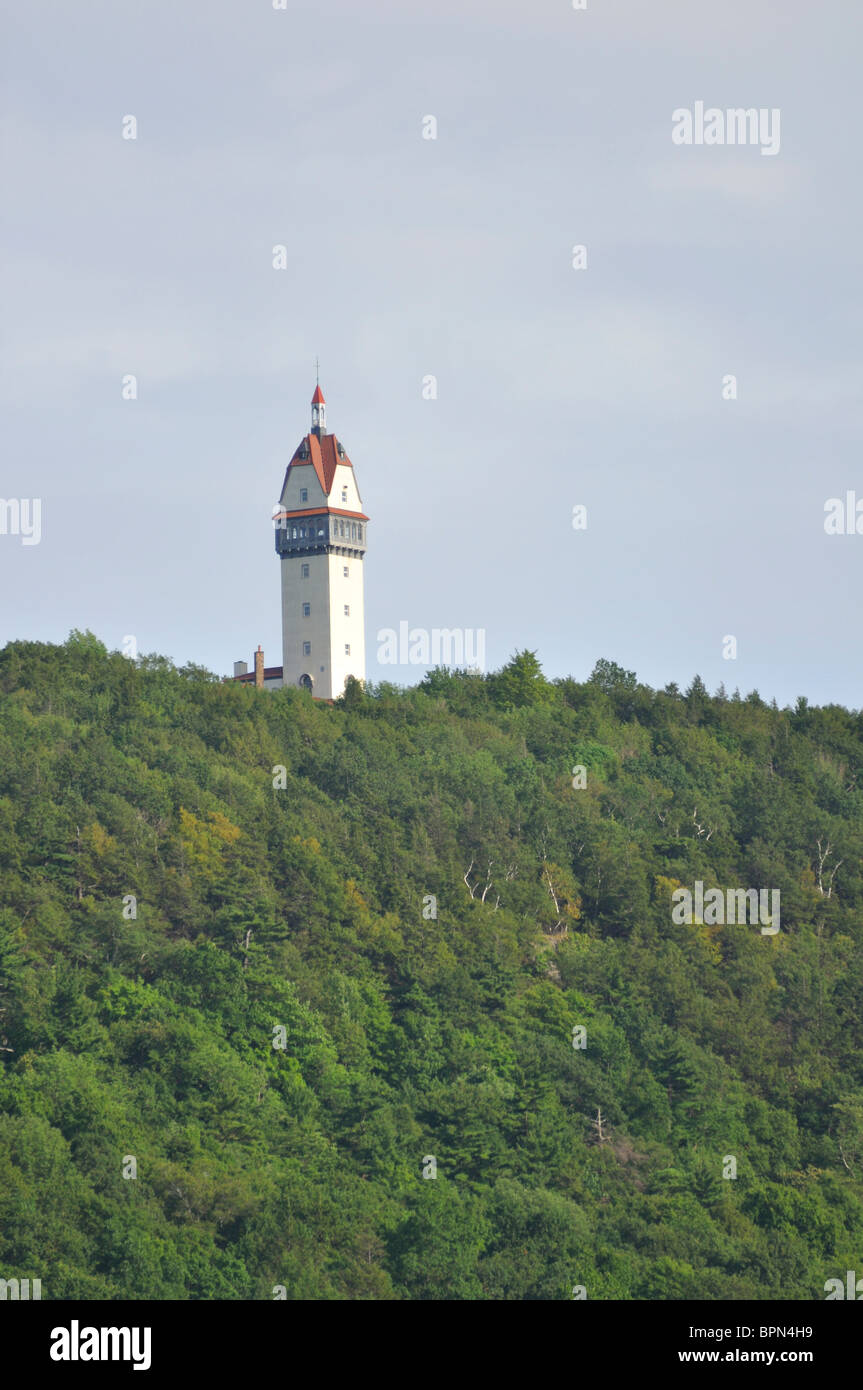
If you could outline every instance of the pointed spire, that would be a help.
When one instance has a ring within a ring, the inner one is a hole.
[[[319,438],[326,433],[326,412],[325,399],[318,382],[312,400],[312,430]]]

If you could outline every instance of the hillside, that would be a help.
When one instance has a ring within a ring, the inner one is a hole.
[[[289,1299],[570,1299],[577,1284],[593,1299],[822,1299],[825,1280],[859,1267],[863,1245],[863,716],[837,707],[778,710],[757,697],[710,696],[697,677],[688,692],[654,692],[608,661],[586,683],[546,681],[530,652],[490,676],[435,671],[416,689],[354,687],[332,707],[295,690],[259,693],[153,656],[134,663],[78,632],[62,647],[15,642],[0,655],[0,1276],[42,1278],[44,1298],[269,1299],[280,1284]],[[672,893],[695,884],[781,891],[781,931],[672,920]]]

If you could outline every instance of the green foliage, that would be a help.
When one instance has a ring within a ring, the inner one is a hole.
[[[778,710],[753,695],[711,697],[700,679],[656,693],[605,659],[586,682],[545,680],[534,652],[521,651],[498,673],[435,669],[413,690],[352,684],[333,706],[291,690],[262,693],[150,655],[133,662],[76,632],[62,648],[15,642],[0,653],[0,1276],[42,1279],[43,1298],[268,1300],[281,1284],[290,1299],[565,1300],[582,1284],[592,1299],[810,1299],[860,1261],[863,1223],[863,718],[837,707]],[[782,932],[672,920],[672,893],[699,880],[711,886],[780,888]],[[287,787],[273,789],[273,768],[287,768]]]
[[[514,655],[510,662],[489,679],[489,685],[493,702],[502,709],[521,708],[554,701],[554,690],[543,677],[540,665],[535,653],[525,650]]]
[[[616,663],[602,657],[597,662],[588,681],[609,695],[620,690],[635,690],[637,685],[636,673],[624,670]]]

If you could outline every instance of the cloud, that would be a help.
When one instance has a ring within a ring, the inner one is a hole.
[[[654,164],[645,170],[644,181],[648,188],[661,192],[687,195],[705,193],[718,195],[724,198],[758,204],[780,203],[793,195],[802,196],[810,179],[802,167],[785,160],[772,162],[769,169],[763,159],[756,164],[744,154],[742,159],[735,150],[730,159],[725,157],[726,152],[698,147],[693,154],[688,150],[679,157],[671,156],[661,164]]]

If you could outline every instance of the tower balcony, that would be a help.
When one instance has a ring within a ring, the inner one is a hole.
[[[329,512],[316,514],[304,513],[280,513],[273,518],[276,553],[282,556],[332,552],[363,556],[366,549],[366,517],[355,514],[337,514]]]

